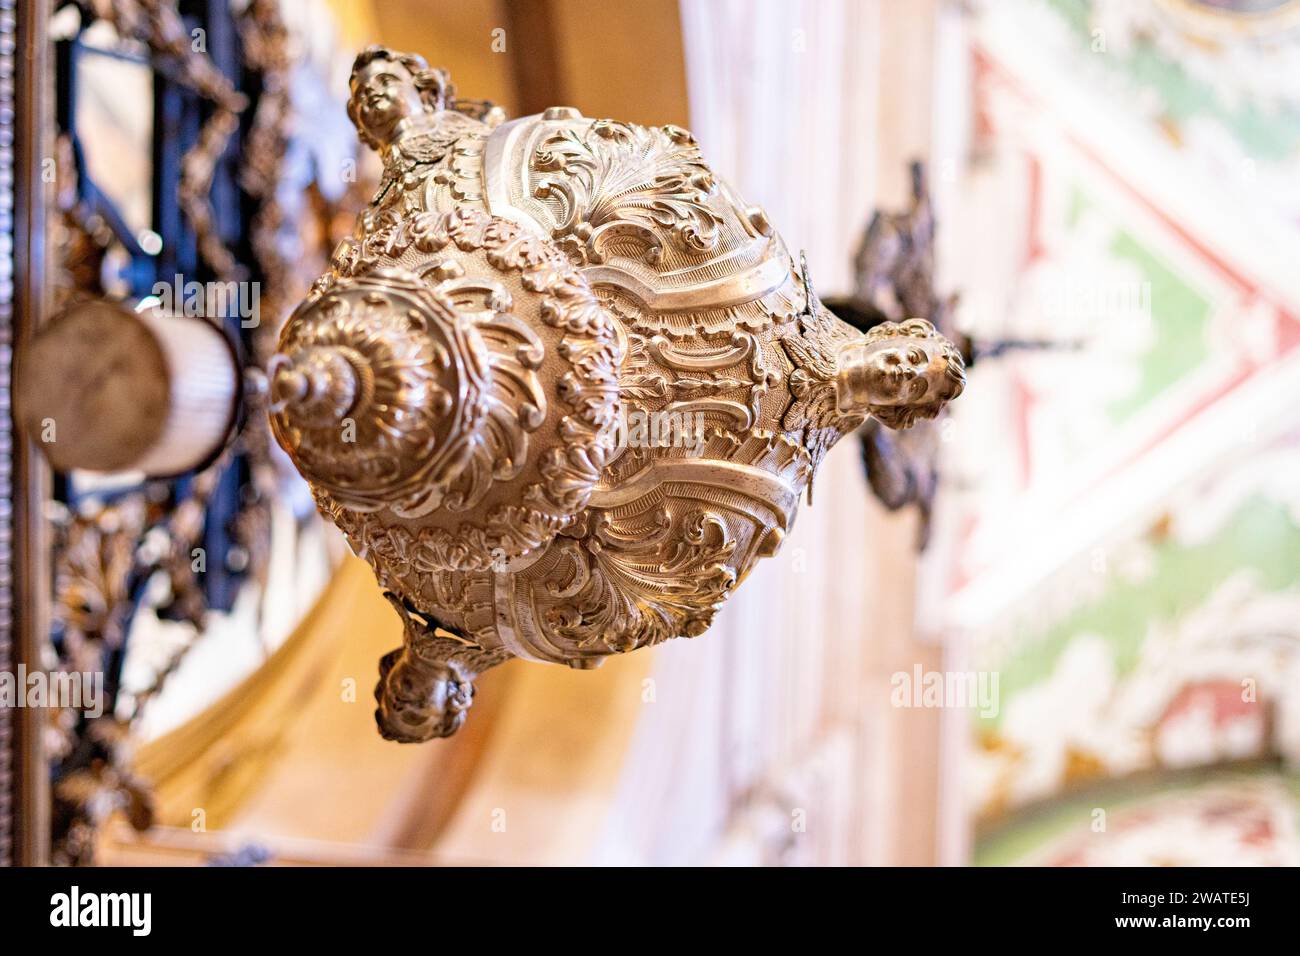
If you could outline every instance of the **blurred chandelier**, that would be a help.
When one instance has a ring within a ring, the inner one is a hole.
[[[284,329],[270,373],[273,431],[313,489],[317,504],[372,567],[405,624],[404,644],[381,661],[377,719],[385,737],[410,742],[453,733],[464,721],[477,673],[513,657],[589,669],[609,655],[705,631],[719,606],[759,558],[775,554],[827,449],[871,416],[894,428],[933,416],[963,388],[963,363],[957,351],[924,320],[890,323],[862,336],[824,308],[760,208],[746,205],[710,169],[687,131],[589,119],[567,106],[509,122],[491,104],[457,99],[446,75],[416,56],[371,46],[354,62],[348,111],[364,143],[379,151],[385,169],[378,195]]]

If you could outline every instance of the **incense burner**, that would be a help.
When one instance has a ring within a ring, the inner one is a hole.
[[[381,661],[377,718],[383,735],[406,742],[451,734],[464,721],[477,673],[511,658],[593,668],[609,655],[703,632],[758,559],[777,553],[822,457],[870,414],[893,428],[936,413],[964,384],[961,356],[923,319],[883,325],[862,336],[825,309],[761,208],[747,204],[711,170],[688,131],[587,118],[567,106],[507,122],[490,104],[457,99],[445,73],[408,54],[372,47],[356,58],[348,110],[364,143],[381,152],[385,174],[375,198],[285,328],[269,371],[275,436],[313,487],[317,504],[371,566],[405,624],[404,644]]]

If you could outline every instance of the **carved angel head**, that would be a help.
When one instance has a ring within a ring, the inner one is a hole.
[[[884,322],[870,329],[863,340],[851,346],[852,355],[847,357],[839,384],[843,392],[839,397],[840,407],[867,408],[873,416],[887,426],[897,429],[910,427],[916,420],[934,418],[947,403],[960,395],[965,385],[964,363],[959,351],[926,320],[915,318],[898,323]]]
[[[453,93],[448,75],[443,69],[430,69],[424,58],[415,54],[401,53],[382,46],[374,45],[366,48],[355,58],[349,83],[351,93],[346,111],[364,144],[378,150],[393,142],[410,119],[423,113],[445,109]]]

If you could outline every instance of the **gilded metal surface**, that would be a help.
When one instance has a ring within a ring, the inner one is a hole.
[[[872,414],[895,428],[934,414],[963,387],[961,356],[922,319],[883,326],[864,337],[826,311],[761,209],[744,203],[708,166],[688,131],[589,119],[567,106],[507,122],[487,104],[457,100],[447,76],[410,55],[372,47],[356,58],[349,111],[364,142],[379,150],[386,170],[379,192],[285,329],[271,371],[272,424],[277,438],[313,486],[318,503],[371,565],[406,623],[406,645],[385,658],[378,693],[380,731],[399,741],[445,736],[462,724],[477,672],[511,657],[589,668],[605,656],[706,631],[720,605],[760,558],[775,553],[825,452]]]

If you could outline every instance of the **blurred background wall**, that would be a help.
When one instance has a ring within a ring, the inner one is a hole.
[[[1300,290],[1294,265],[1300,246],[1300,90],[1295,81],[1300,10],[1290,2],[1058,0],[983,4],[965,24],[969,135],[961,149],[935,161],[955,164],[944,205],[947,275],[964,296],[968,326],[1007,337],[1053,341],[1056,346],[985,365],[955,423],[950,596],[943,615],[949,639],[974,667],[1000,673],[999,713],[975,720],[961,778],[975,832],[974,859],[981,863],[1295,864],[1300,858],[1297,836],[1297,705],[1300,701],[1300,534],[1297,390],[1300,386]]]

